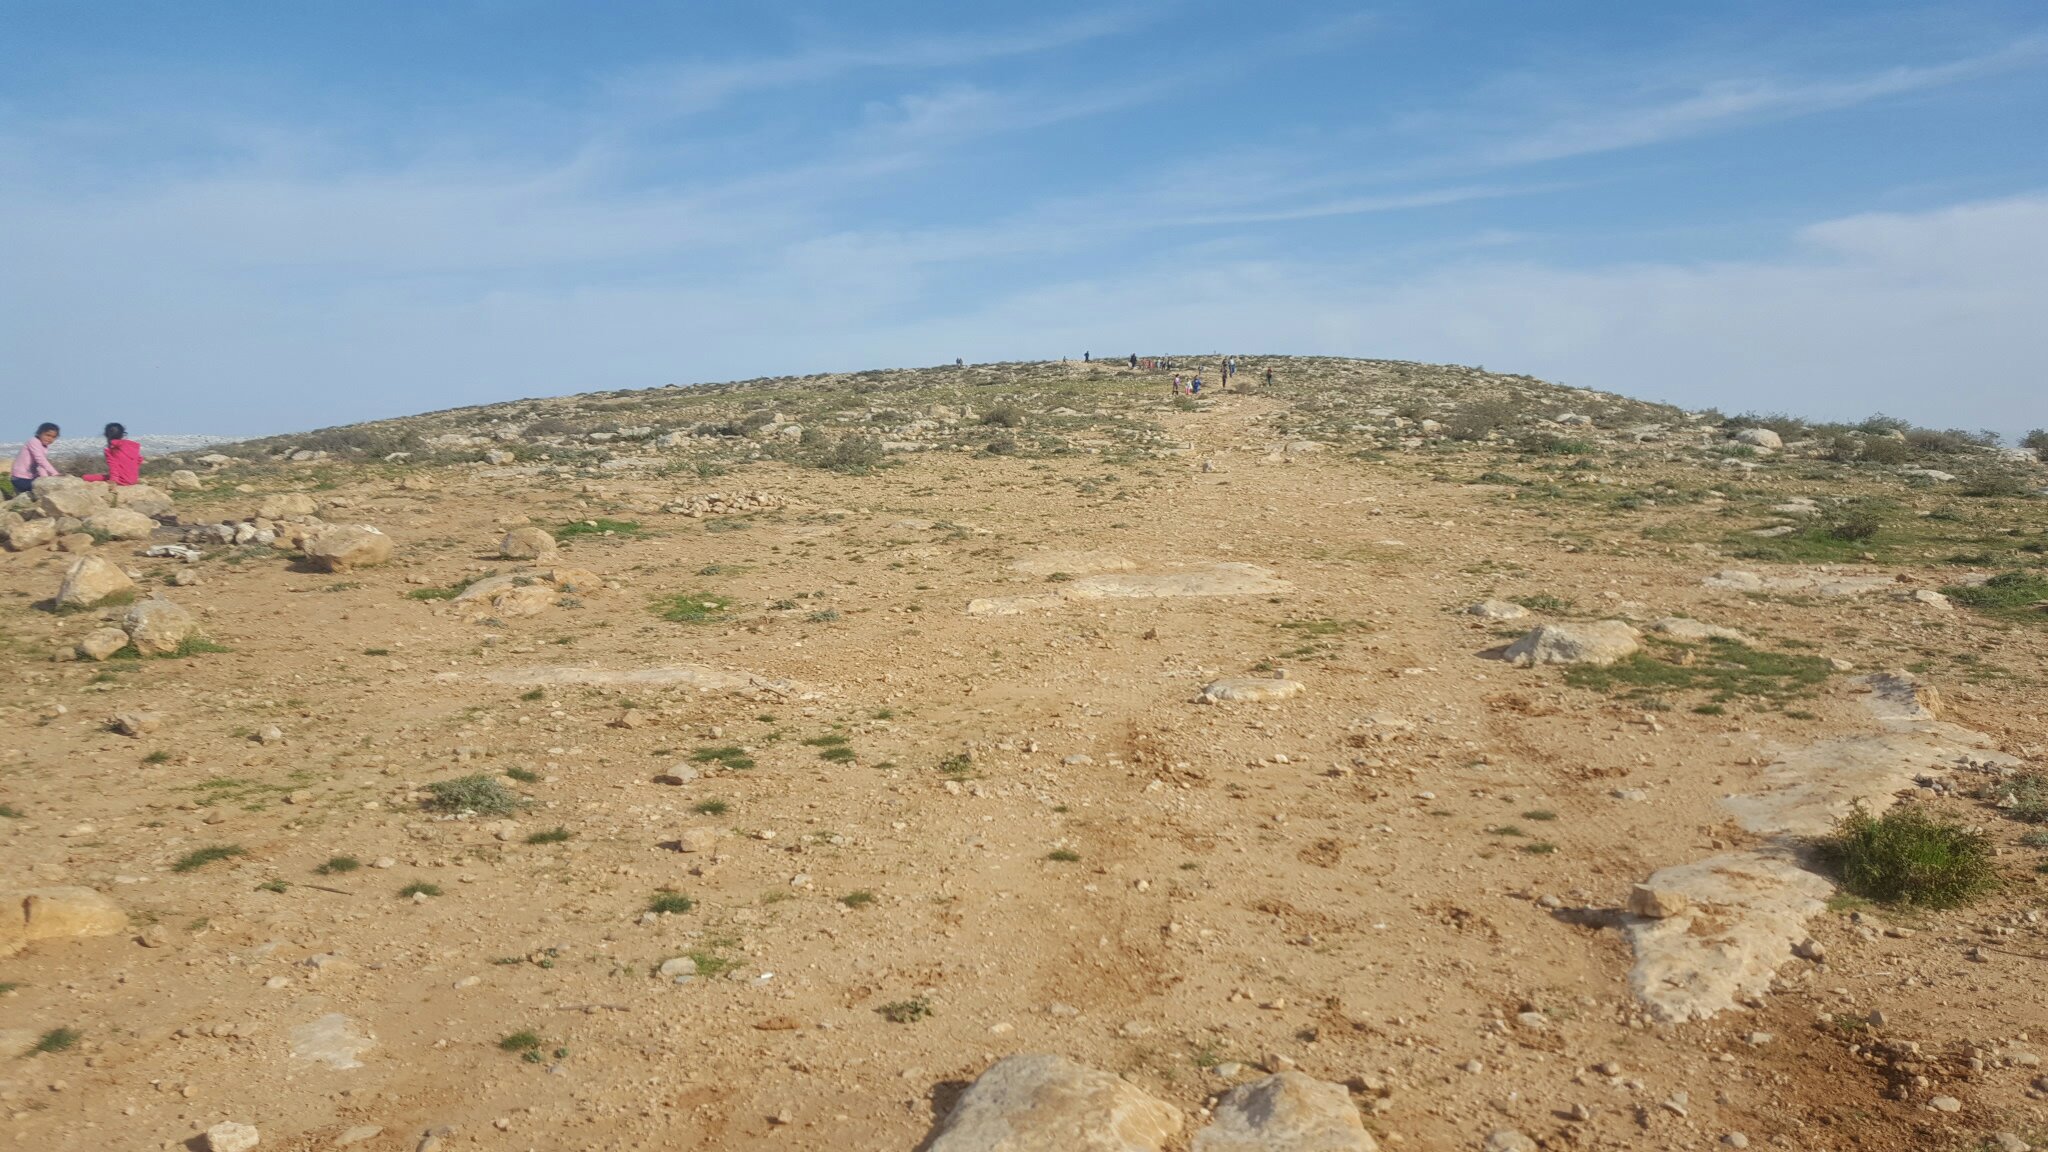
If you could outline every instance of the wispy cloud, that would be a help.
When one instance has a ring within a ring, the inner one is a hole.
[[[1992,52],[1929,66],[1902,66],[1850,78],[1787,81],[1779,78],[1732,78],[1707,81],[1675,99],[1652,100],[1588,114],[1571,114],[1479,150],[1477,160],[1500,166],[1536,163],[1653,145],[1751,123],[1842,109],[1917,91],[1932,89],[2040,62],[2048,53],[2048,40],[2029,37]]]
[[[653,117],[681,117],[704,113],[748,94],[823,84],[856,72],[952,69],[1055,50],[1130,30],[1149,17],[1149,7],[1119,5],[1038,26],[962,36],[918,36],[861,44],[816,45],[779,55],[680,62],[623,74],[606,86],[619,105]]]

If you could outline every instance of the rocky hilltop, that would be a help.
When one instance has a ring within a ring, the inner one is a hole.
[[[1092,1150],[2017,1149],[2048,1144],[2048,923],[2048,477],[2033,451],[1878,417],[1853,426],[1683,410],[1476,369],[1376,361],[1247,356],[1226,390],[1213,360],[962,365],[525,400],[222,446],[154,462],[137,488],[50,481],[0,508],[0,724],[0,1130],[35,1148]],[[1170,377],[1200,371],[1203,395],[1175,395]]]

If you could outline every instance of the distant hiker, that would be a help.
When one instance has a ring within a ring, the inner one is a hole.
[[[1084,363],[1088,363],[1091,362],[1091,353],[1087,351],[1084,351]]]
[[[31,492],[35,479],[60,475],[59,471],[49,460],[47,448],[58,439],[60,432],[59,425],[45,422],[39,426],[34,437],[25,444],[12,463],[11,479],[16,494]]]
[[[1265,371],[1265,384],[1270,387],[1273,382],[1273,370],[1270,365]]]
[[[1134,352],[1129,358],[1129,365],[1132,369],[1136,369],[1139,363],[1138,358]]]
[[[1172,385],[1173,391],[1176,396],[1181,395],[1183,390],[1182,385],[1182,380],[1179,374],[1175,373],[1172,377]]]
[[[139,443],[126,439],[125,427],[119,423],[108,423],[103,430],[107,445],[104,452],[108,470],[105,476],[88,475],[82,478],[91,481],[103,480],[118,486],[136,485],[139,481],[139,468],[143,461]]]
[[[1199,396],[1202,388],[1202,379],[1198,374],[1191,379],[1189,387],[1191,396]]]

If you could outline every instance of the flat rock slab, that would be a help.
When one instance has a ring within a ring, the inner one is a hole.
[[[347,1070],[362,1067],[359,1057],[376,1047],[376,1040],[354,1021],[341,1013],[330,1013],[307,1023],[293,1027],[289,1034],[290,1054],[296,1059],[319,1063],[336,1070]]]
[[[1949,768],[1964,748],[1915,734],[1882,733],[1827,741],[1781,754],[1767,769],[1759,792],[1730,796],[1720,802],[1746,830],[1757,834],[1815,837],[1824,835],[1857,804],[1877,816],[1894,804],[1896,791],[1913,786],[1917,776]]]
[[[1765,773],[1760,790],[1721,801],[1747,831],[1774,838],[1761,850],[1732,853],[1659,870],[1636,888],[1658,894],[1657,916],[1632,915],[1626,925],[1637,959],[1630,979],[1637,996],[1662,1020],[1704,1019],[1768,991],[1777,965],[1790,958],[1811,917],[1823,911],[1834,884],[1803,867],[1800,854],[1809,840],[1826,834],[1857,804],[1876,814],[1893,805],[1896,793],[1929,771],[1948,770],[1960,760],[2018,768],[2023,762],[1996,750],[1988,736],[1937,719],[1938,697],[1908,673],[1891,672],[1861,678],[1869,693],[1863,703],[1881,731],[1824,741],[1780,755]]]
[[[1497,600],[1486,600],[1470,605],[1464,610],[1466,614],[1488,621],[1510,621],[1524,618],[1529,615],[1528,609],[1521,605],[1512,602]]]
[[[1644,883],[1656,891],[1682,894],[1689,908],[1664,918],[1627,917],[1624,928],[1637,957],[1629,979],[1635,994],[1658,1019],[1671,1022],[1705,1019],[1770,990],[1778,966],[1792,957],[1792,948],[1806,936],[1806,921],[1823,911],[1834,885],[1802,867],[1786,853],[1743,851],[1658,870]]]
[[[688,687],[703,692],[733,692],[757,690],[792,696],[805,689],[793,681],[770,678],[752,672],[723,670],[701,665],[669,665],[643,668],[621,669],[557,666],[547,666],[494,672],[487,678],[494,683],[525,686],[571,685],[663,687]]]
[[[1010,1056],[991,1066],[967,1089],[926,1146],[928,1152],[1157,1152],[1183,1128],[1180,1112],[1122,1079],[1053,1054],[1034,1053]]]
[[[1203,703],[1269,702],[1289,699],[1304,692],[1307,688],[1304,682],[1294,679],[1236,677],[1222,679],[1206,685],[1202,690],[1198,699]]]
[[[1346,1088],[1291,1071],[1235,1086],[1218,1101],[1212,1123],[1195,1135],[1190,1152],[1377,1152],[1378,1144],[1366,1130]]]
[[[1066,551],[1038,553],[1016,559],[1008,565],[1009,571],[1022,575],[1042,577],[1060,573],[1076,576],[1113,572],[1134,572],[1138,566],[1133,560],[1123,556],[1101,551]]]
[[[1889,576],[1804,571],[1768,576],[1743,570],[1724,569],[1704,579],[1703,586],[1710,588],[1750,592],[1767,592],[1810,593],[1826,597],[1846,597],[1862,595],[1897,587],[1897,583]]]
[[[1559,664],[1610,665],[1636,652],[1640,647],[1635,629],[1623,621],[1607,620],[1595,622],[1547,624],[1538,627],[1506,649],[1503,657],[1516,666]]]
[[[1084,602],[1108,599],[1142,599],[1282,594],[1292,591],[1292,585],[1266,569],[1248,563],[1228,562],[1166,573],[1108,573],[1086,576],[1058,585],[1054,592],[1029,596],[977,598],[966,607],[970,616],[1012,615],[1071,602]]]
[[[1714,639],[1719,639],[1747,645],[1752,645],[1751,639],[1740,631],[1722,626],[1711,625],[1685,617],[1665,617],[1650,623],[1649,630],[1667,639],[1683,643],[1698,643]]]

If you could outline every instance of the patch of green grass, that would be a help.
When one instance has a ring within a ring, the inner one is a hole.
[[[502,1050],[510,1052],[527,1052],[539,1049],[543,1042],[540,1036],[531,1030],[522,1030],[506,1035],[498,1041],[498,1047]]]
[[[367,648],[363,650],[363,654],[367,656],[379,657],[388,656],[392,653],[386,648]]]
[[[1493,827],[1487,830],[1490,834],[1505,837],[1523,837],[1527,835],[1520,827],[1512,824],[1506,824]]]
[[[1322,618],[1316,619],[1282,621],[1278,627],[1308,637],[1328,637],[1373,630],[1373,625],[1363,621]]]
[[[239,845],[218,845],[194,850],[179,858],[173,865],[173,871],[180,873],[191,872],[214,862],[246,855],[246,849]]]
[[[551,532],[559,543],[583,536],[637,536],[643,531],[639,523],[632,521],[596,518],[566,522]]]
[[[207,654],[218,654],[231,653],[232,649],[199,635],[191,635],[183,639],[174,651],[157,654],[152,658],[161,659],[178,659]],[[130,645],[125,651],[132,650],[134,645]]]
[[[1533,594],[1511,598],[1510,602],[1514,603],[1531,611],[1555,614],[1563,614],[1571,612],[1575,605],[1575,601],[1549,594]]]
[[[2026,772],[1982,789],[1977,792],[1978,798],[1994,802],[2004,815],[2023,822],[2037,824],[2048,824],[2048,772]]]
[[[650,900],[646,910],[656,914],[678,914],[690,912],[694,906],[694,900],[679,893],[663,892],[657,894]]]
[[[716,977],[741,967],[741,961],[710,950],[700,950],[687,953],[695,965],[697,975],[707,977]]]
[[[550,830],[538,831],[529,834],[525,839],[525,843],[532,845],[550,844],[566,842],[572,838],[572,833],[564,827],[558,826]]]
[[[402,898],[411,898],[418,895],[437,897],[443,894],[443,890],[434,883],[422,881],[415,881],[400,888],[398,895]]]
[[[0,818],[15,819],[20,819],[25,818],[23,813],[17,808],[10,804],[0,804]]]
[[[1772,652],[1717,638],[1702,646],[1684,646],[1651,639],[1649,647],[1609,666],[1574,666],[1566,669],[1565,680],[1572,686],[1641,699],[1672,691],[1709,690],[1718,704],[1742,697],[1757,697],[1779,702],[1810,693],[1826,682],[1833,668],[1823,657]]]
[[[849,908],[860,908],[873,904],[877,898],[873,892],[866,890],[855,890],[840,897],[840,903]]]
[[[362,866],[360,860],[352,856],[344,855],[338,855],[332,857],[314,869],[316,873],[324,875],[346,874],[357,870]]]
[[[527,769],[516,767],[511,767],[504,770],[504,775],[520,783],[529,784],[540,782],[542,778],[540,774]]]
[[[281,894],[288,890],[290,885],[283,880],[274,878],[256,886],[258,890]]]
[[[1724,705],[1710,702],[1695,706],[1690,710],[1695,714],[1711,716],[1720,716],[1726,714],[1726,709]]]
[[[754,768],[756,762],[738,746],[727,745],[714,747],[701,747],[693,752],[690,758],[695,763],[717,763],[729,769],[742,770]]]
[[[545,698],[546,694],[543,688],[536,687],[520,695],[519,699],[523,701],[534,702],[540,701]]]
[[[60,1026],[43,1033],[31,1051],[48,1054],[66,1051],[74,1047],[82,1037],[82,1033],[70,1027]]]
[[[937,770],[943,775],[957,779],[965,778],[973,772],[972,758],[967,753],[957,753],[944,758],[937,764]]]
[[[801,742],[806,745],[816,747],[829,747],[842,746],[849,743],[849,738],[840,734],[833,733],[810,738]]]
[[[143,764],[161,764],[169,762],[172,754],[163,750],[156,750],[143,757]]]
[[[821,759],[831,762],[840,763],[851,761],[855,759],[857,754],[852,748],[841,745],[822,748],[819,753]]]
[[[732,602],[731,598],[707,593],[685,592],[655,600],[650,607],[658,615],[668,621],[682,623],[710,623],[724,620]]]
[[[1853,894],[1886,903],[1938,908],[1959,907],[1999,886],[1989,838],[1910,806],[1898,807],[1876,818],[1859,806],[1839,822],[1833,834],[1819,845],[1823,856],[1840,874],[1844,888]]]
[[[1554,853],[1558,850],[1558,846],[1548,841],[1539,840],[1520,846],[1518,850],[1531,855],[1546,855]]]
[[[1520,813],[1523,819],[1540,822],[1546,822],[1555,821],[1558,817],[1557,813],[1551,810],[1543,809],[1533,809]]]
[[[891,1023],[908,1024],[932,1015],[932,1006],[926,998],[914,997],[909,999],[884,1004],[877,1009],[878,1014]]]
[[[1074,850],[1062,848],[1051,851],[1044,858],[1049,861],[1067,863],[1077,862],[1082,859],[1081,854]]]
[[[516,813],[529,805],[527,800],[508,789],[493,776],[480,773],[454,779],[430,782],[425,787],[428,796],[423,803],[427,809],[452,813],[466,811],[479,815],[502,816]]]
[[[692,810],[699,814],[711,816],[722,816],[730,811],[730,805],[726,800],[713,798],[701,801],[694,805]]]
[[[1981,585],[1947,587],[1943,591],[1950,599],[1984,614],[2011,619],[2029,619],[2048,624],[2048,576],[2048,572],[2014,570],[1994,576]]]
[[[478,580],[486,580],[497,574],[496,569],[477,576],[470,576],[443,588],[415,588],[406,593],[407,601],[452,601]]]

